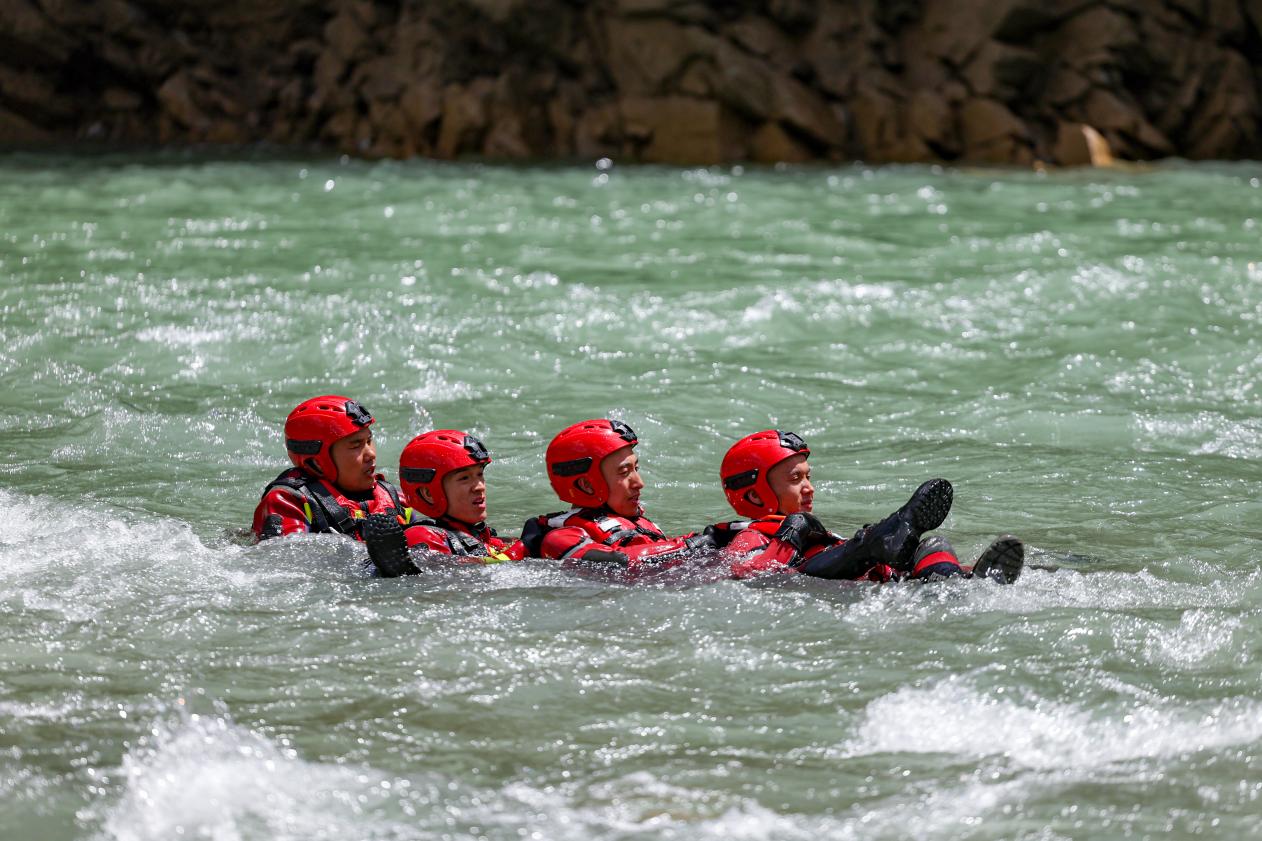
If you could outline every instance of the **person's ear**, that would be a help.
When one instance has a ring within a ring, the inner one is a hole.
[[[435,504],[432,494],[429,488],[422,487],[417,490],[418,495],[428,504],[431,505]]]
[[[762,508],[765,504],[755,489],[750,489],[745,495],[745,500],[755,506]]]
[[[581,477],[575,482],[575,487],[583,493],[589,495],[594,495],[594,488],[586,477]]]

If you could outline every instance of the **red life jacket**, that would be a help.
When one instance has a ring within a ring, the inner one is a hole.
[[[578,561],[594,549],[603,552],[615,551],[621,553],[636,566],[651,558],[664,561],[663,556],[687,552],[684,537],[668,537],[650,520],[641,514],[634,517],[621,516],[606,507],[596,508],[575,508],[568,511],[544,515],[528,520],[523,527],[521,541],[529,556]]]
[[[442,517],[434,519],[413,519],[404,533],[409,546],[455,556],[518,560],[524,557],[525,551],[519,540],[509,545],[483,522],[472,526],[450,518]]]
[[[412,511],[402,503],[398,490],[381,476],[377,475],[372,498],[365,501],[352,500],[336,487],[298,468],[292,468],[283,472],[265,488],[260,502],[255,511],[253,529],[259,541],[295,532],[342,533],[361,540],[360,527],[365,516],[376,513],[392,513],[408,520]]]

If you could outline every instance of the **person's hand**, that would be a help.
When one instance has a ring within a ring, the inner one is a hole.
[[[685,545],[689,551],[698,552],[721,549],[725,547],[734,539],[736,532],[722,525],[710,525],[701,531],[685,538]]]
[[[786,516],[773,537],[792,546],[800,552],[816,544],[829,541],[832,535],[815,516],[807,513],[797,513]]]

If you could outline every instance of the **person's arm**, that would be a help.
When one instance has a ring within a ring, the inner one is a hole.
[[[416,525],[406,528],[404,533],[409,549],[424,550],[445,554],[451,554],[451,550],[445,534],[439,531],[423,525]]]
[[[592,539],[584,528],[572,526],[550,529],[542,538],[539,551],[540,557],[557,560],[566,560],[583,557],[587,552],[606,548]]]
[[[793,573],[797,571],[791,566],[798,552],[793,546],[753,530],[747,530],[732,541],[727,550],[728,554],[735,557],[731,565],[731,572],[734,578],[749,578],[765,573]]]
[[[311,514],[309,506],[300,494],[283,487],[273,489],[264,495],[256,509],[253,522],[253,531],[259,541],[296,533],[305,533],[311,530]]]
[[[733,540],[729,551],[736,552],[744,551],[745,556],[732,564],[733,577],[744,578],[768,572],[788,573],[800,571],[805,559],[837,539],[813,515],[800,513],[787,516],[773,535],[769,537],[752,530],[747,530]]]

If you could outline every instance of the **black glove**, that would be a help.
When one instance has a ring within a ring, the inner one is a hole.
[[[714,526],[709,526],[701,532],[689,536],[684,539],[684,545],[690,553],[697,553],[715,550],[721,548]]]
[[[729,545],[740,531],[731,527],[732,523],[719,523],[705,527],[701,532],[695,533],[685,539],[685,544],[689,551],[698,552],[722,549]]]
[[[774,538],[790,545],[800,552],[813,545],[831,540],[832,535],[817,518],[810,514],[804,513],[798,513],[787,516],[773,536]]]

